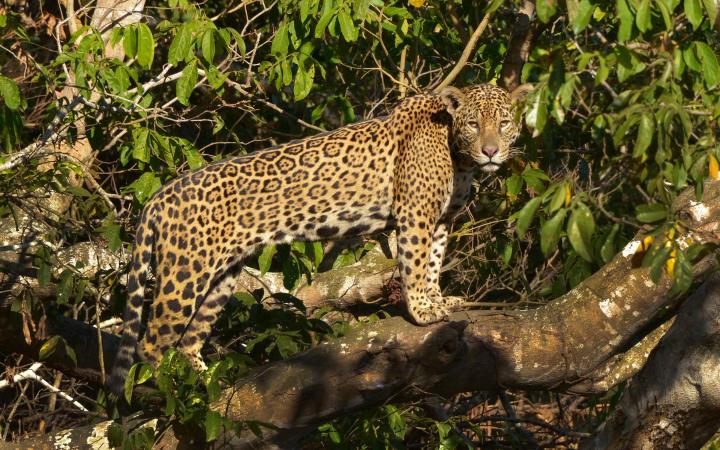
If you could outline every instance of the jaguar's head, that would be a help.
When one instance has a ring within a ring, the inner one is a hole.
[[[498,86],[487,84],[481,84],[460,89],[448,87],[441,91],[440,95],[446,105],[447,111],[452,117],[451,143],[456,154],[471,158],[484,172],[495,172],[511,155],[511,145],[517,137],[520,131],[514,117],[514,107],[516,102],[533,88],[529,84],[521,85],[510,93]]]

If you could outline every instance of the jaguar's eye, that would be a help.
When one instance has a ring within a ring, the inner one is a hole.
[[[478,130],[479,128],[479,124],[477,121],[473,120],[471,121],[469,121],[468,124],[469,127],[474,130]]]
[[[509,120],[504,120],[500,122],[500,128],[502,129],[506,129],[512,126],[513,122]]]

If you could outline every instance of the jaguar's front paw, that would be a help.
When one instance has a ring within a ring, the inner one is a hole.
[[[445,320],[449,317],[449,310],[443,305],[436,303],[431,303],[423,308],[411,308],[409,312],[416,324],[421,325],[427,325]]]
[[[465,302],[465,300],[463,297],[453,296],[444,296],[437,300],[437,302],[444,307],[449,311],[458,311],[462,309]]]

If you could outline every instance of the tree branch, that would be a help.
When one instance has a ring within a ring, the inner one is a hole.
[[[464,68],[480,37],[487,26],[491,15],[490,13],[486,13],[480,23],[475,30],[466,45],[462,53],[460,58],[449,74],[447,76],[439,85],[434,88],[434,92],[439,92],[444,88],[452,84],[455,79],[462,69]]]
[[[535,5],[533,1],[524,1],[523,5],[520,9],[512,34],[501,72],[501,82],[503,87],[510,91],[514,90],[521,82],[522,69],[538,36],[544,27],[533,20],[535,12]]]
[[[720,326],[720,277],[716,273],[685,302],[674,324],[652,353],[648,361],[624,391],[617,407],[595,436],[584,443],[585,449],[639,449],[643,448],[700,449],[720,427]]]
[[[234,421],[256,421],[271,424],[277,429],[265,431],[264,436],[278,446],[289,445],[320,423],[356,410],[389,401],[404,401],[432,395],[449,396],[461,392],[507,388],[569,390],[596,374],[613,356],[628,351],[659,314],[677,305],[681,299],[671,293],[671,280],[664,276],[656,285],[650,281],[648,268],[633,267],[633,253],[639,236],[608,264],[565,295],[535,310],[507,312],[468,311],[453,315],[452,321],[419,328],[398,317],[358,327],[343,338],[324,343],[292,358],[258,367],[223,394],[213,407]],[[720,240],[720,182],[707,183],[703,203],[695,203],[693,191],[678,197],[674,208],[692,230],[695,241],[717,244]],[[711,254],[694,265],[696,280],[701,281],[717,268],[716,254]],[[215,445],[237,447],[252,445],[256,437],[226,433]],[[188,438],[167,431],[159,444],[159,448],[175,448],[181,440],[185,446]],[[118,337],[111,335],[102,335],[106,362],[111,363]],[[85,327],[88,340],[95,339],[96,331],[87,325],[76,323],[75,329]],[[88,360],[79,360],[72,373],[79,374]],[[80,349],[77,354],[91,359],[94,352]],[[53,355],[47,364],[57,365]],[[608,387],[623,380],[605,382]]]

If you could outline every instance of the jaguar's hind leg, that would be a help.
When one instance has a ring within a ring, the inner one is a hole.
[[[236,264],[219,277],[219,280],[215,282],[207,296],[195,304],[195,312],[177,346],[190,360],[195,369],[202,371],[207,369],[201,354],[201,350],[211,331],[212,327],[232,294],[238,280],[242,265]]]

